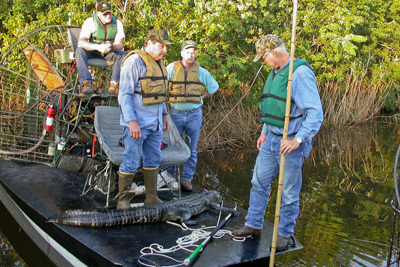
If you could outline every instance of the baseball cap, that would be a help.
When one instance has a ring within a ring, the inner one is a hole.
[[[257,62],[263,55],[263,54],[272,50],[282,45],[283,43],[281,39],[276,35],[272,34],[269,34],[264,36],[255,43],[256,53],[257,53],[255,58],[254,58],[253,62]]]
[[[99,2],[96,6],[97,12],[101,12],[103,14],[110,12],[112,12],[111,7],[111,6],[108,2],[102,1],[103,2]]]
[[[182,50],[192,47],[196,48],[197,50],[197,43],[195,41],[191,40],[187,40],[183,42],[182,45]]]
[[[159,29],[155,30],[150,30],[147,35],[147,38],[150,40],[155,41],[153,40],[160,42],[160,43],[165,45],[169,45],[173,44],[173,43],[169,41],[169,36],[167,31]]]

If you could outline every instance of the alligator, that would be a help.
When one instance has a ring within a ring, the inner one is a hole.
[[[106,227],[122,225],[135,224],[151,223],[171,221],[179,221],[188,225],[198,223],[190,218],[209,209],[213,209],[223,211],[235,212],[237,210],[218,206],[222,199],[221,195],[215,191],[205,191],[200,194],[193,194],[189,196],[159,204],[118,210],[68,210],[62,213],[50,217],[47,222],[53,222],[68,225],[90,227]]]

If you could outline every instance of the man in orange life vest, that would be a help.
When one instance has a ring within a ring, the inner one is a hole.
[[[189,147],[191,151],[191,155],[187,162],[183,165],[183,170],[181,184],[183,190],[192,191],[192,186],[191,182],[195,173],[197,161],[197,147],[201,129],[202,121],[202,111],[201,107],[203,103],[203,98],[216,92],[219,88],[218,84],[208,71],[203,68],[195,61],[197,54],[197,43],[192,40],[183,41],[181,52],[182,60],[173,62],[167,66],[169,86],[169,100],[172,106],[171,117],[181,135],[185,132],[188,137]],[[203,86],[207,89],[204,91],[202,90]]]
[[[167,98],[167,82],[166,69],[163,63],[163,59],[167,53],[168,45],[172,44],[169,40],[168,33],[164,30],[150,30],[147,36],[144,46],[141,50],[134,50],[127,55],[122,62],[121,73],[121,84],[118,99],[121,111],[120,123],[123,130],[123,138],[125,149],[122,155],[123,161],[119,168],[119,197],[117,209],[125,209],[130,207],[128,193],[131,187],[133,178],[137,170],[141,165],[141,157],[143,160],[143,171],[146,193],[145,205],[158,204],[163,202],[157,197],[157,176],[162,157],[160,144],[162,139],[162,131],[168,131],[169,127],[168,115],[165,102]]]

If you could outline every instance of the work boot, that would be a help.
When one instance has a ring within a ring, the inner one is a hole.
[[[117,209],[126,209],[130,208],[130,198],[128,194],[131,188],[133,177],[135,173],[125,174],[127,173],[122,173],[118,170],[119,179],[119,183],[118,181],[119,187],[119,198],[118,200]]]
[[[260,236],[261,234],[261,229],[257,229],[250,227],[246,225],[240,229],[233,231],[233,235],[237,237],[246,237],[251,235],[252,236]]]
[[[284,250],[285,250],[289,243],[289,239],[291,238],[286,238],[280,235],[278,235],[277,240],[276,249],[277,251]]]
[[[150,205],[160,204],[164,202],[158,198],[157,193],[157,179],[159,167],[155,169],[143,169],[144,180],[146,193],[146,197],[144,203],[145,206]]]
[[[89,80],[84,80],[82,83],[82,87],[78,96],[81,98],[87,98],[91,96],[95,90],[92,86],[92,82]]]
[[[109,86],[108,93],[108,94],[117,95],[118,95],[119,89],[119,82],[113,81],[111,81]]]
[[[192,191],[192,185],[190,180],[182,180],[181,183],[182,189],[186,191]]]

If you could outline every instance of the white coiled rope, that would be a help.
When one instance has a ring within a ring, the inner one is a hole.
[[[157,265],[145,263],[139,259],[148,256],[157,256],[167,258],[177,263],[178,264],[173,265],[163,266],[164,267],[173,267],[180,266],[184,265],[184,261],[178,260],[164,254],[172,253],[177,251],[182,250],[192,253],[199,246],[198,242],[206,239],[211,233],[210,229],[212,230],[218,226],[221,216],[221,211],[216,226],[211,226],[194,229],[190,228],[183,223],[182,225],[177,223],[167,221],[167,223],[178,227],[185,231],[192,231],[191,234],[178,238],[176,242],[178,244],[169,248],[164,248],[162,245],[154,243],[149,246],[144,248],[140,250],[141,255],[138,260],[139,263],[145,266],[155,266]],[[246,237],[238,238],[233,236],[232,231],[220,229],[212,238],[217,239],[223,238],[226,234],[232,236],[232,241],[242,242],[246,240]]]

